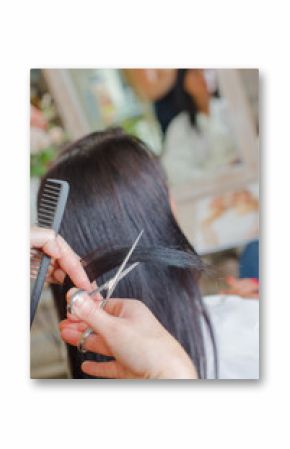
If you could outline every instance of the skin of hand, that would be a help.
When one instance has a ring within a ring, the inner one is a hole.
[[[222,294],[237,295],[246,298],[252,298],[259,299],[259,283],[256,279],[248,278],[238,279],[232,276],[228,276],[226,281],[229,286],[229,288],[221,291]]]
[[[92,352],[115,357],[114,361],[103,362],[85,361],[81,367],[83,372],[92,376],[110,378],[175,379],[197,379],[197,373],[188,355],[182,347],[165,329],[146,306],[140,301],[133,299],[108,299],[104,309],[100,308],[100,297],[96,300],[91,298],[86,292],[82,292],[74,303],[72,313],[79,322],[68,319],[61,322],[60,327],[61,337],[66,343],[76,346],[79,341],[81,334],[87,327],[91,327],[95,332],[86,341],[85,348]],[[75,290],[71,289],[67,295],[68,303]]]
[[[30,248],[42,251],[42,252],[51,257],[51,262],[48,273],[47,282],[54,283],[63,283],[65,276],[68,275],[74,284],[79,288],[86,290],[90,290],[91,286],[90,282],[80,261],[79,257],[70,247],[60,235],[56,235],[54,230],[37,227],[32,227],[30,231]]]

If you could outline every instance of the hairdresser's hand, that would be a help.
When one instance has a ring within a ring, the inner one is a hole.
[[[90,351],[109,356],[113,356],[116,360],[107,362],[99,362],[87,361],[82,364],[82,371],[92,376],[110,378],[136,378],[159,379],[197,379],[197,373],[189,357],[179,343],[171,336],[142,302],[131,299],[109,299],[103,311],[99,306],[101,301],[96,301],[83,292],[73,306],[73,315],[82,322],[73,322],[67,319],[60,323],[61,335],[64,341],[72,345],[77,345],[82,332],[88,327],[92,327],[96,335],[92,335],[87,339],[85,348]],[[68,302],[75,289],[69,291],[67,296]]]
[[[76,286],[83,289],[87,290],[91,289],[91,285],[78,256],[63,239],[60,235],[56,235],[51,229],[46,229],[38,227],[32,227],[30,233],[30,247],[32,250],[40,250],[44,253],[52,258],[49,270],[47,281],[51,283],[63,283],[65,276],[68,275]]]
[[[238,279],[232,276],[227,276],[226,281],[229,287],[227,289],[223,289],[220,293],[224,294],[233,295],[237,295],[246,298],[252,298],[259,299],[259,281],[253,278],[244,278]]]

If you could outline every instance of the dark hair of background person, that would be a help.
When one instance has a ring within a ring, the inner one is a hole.
[[[211,338],[216,360],[216,351],[212,328],[198,289],[198,282],[203,266],[199,257],[180,229],[171,210],[166,180],[158,159],[148,150],[144,143],[135,137],[123,134],[120,129],[101,132],[95,132],[70,145],[50,169],[42,181],[39,192],[39,198],[47,177],[67,180],[70,185],[70,193],[60,232],[63,237],[84,260],[84,265],[91,281],[96,280],[99,286],[113,274],[112,269],[120,264],[128,249],[143,228],[144,233],[130,261],[140,261],[139,266],[118,283],[113,297],[141,299],[150,309],[167,330],[180,342],[192,359],[201,378],[206,378],[207,372],[206,361],[207,357],[204,340],[204,324]],[[106,357],[90,353],[80,354],[75,347],[68,346],[68,350],[73,378],[89,378],[79,369],[83,360],[107,360]],[[53,292],[60,319],[66,318],[66,305],[65,294],[71,284],[68,278],[63,286],[52,286]]]
[[[196,117],[199,111],[196,103],[193,97],[188,93],[186,91],[184,86],[186,74],[190,69],[178,69],[176,81],[173,87],[169,91],[168,93],[161,98],[155,101],[154,108],[155,108],[155,112],[163,132],[165,134],[168,127],[172,120],[181,112],[186,112],[189,117],[191,125],[198,130]],[[218,91],[213,93],[213,97],[219,97]]]

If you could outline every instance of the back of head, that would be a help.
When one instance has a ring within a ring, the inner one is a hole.
[[[95,132],[72,144],[65,150],[47,174],[41,185],[40,192],[47,177],[51,177],[66,180],[70,185],[70,193],[60,232],[64,238],[83,259],[90,279],[101,283],[108,278],[138,234],[143,229],[144,233],[132,260],[141,262],[138,267],[119,283],[114,293],[115,297],[137,298],[144,301],[170,333],[175,336],[192,358],[201,377],[206,377],[205,350],[202,329],[202,320],[207,318],[199,293],[197,282],[202,266],[200,259],[181,231],[171,211],[166,181],[158,160],[139,139],[124,134],[119,129],[100,132]],[[95,358],[92,354],[79,355],[73,347],[70,352],[74,377],[85,377],[78,367],[85,358]],[[53,291],[61,318],[65,318],[65,290],[70,286],[67,282],[65,288],[54,287]]]

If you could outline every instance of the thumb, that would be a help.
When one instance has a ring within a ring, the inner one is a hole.
[[[69,296],[70,296],[69,301],[73,300],[72,309],[72,314],[92,328],[95,332],[104,335],[106,334],[113,324],[114,325],[115,318],[108,314],[100,307],[101,301],[96,301],[91,298],[85,291],[80,290],[76,291],[71,297],[71,290]]]

